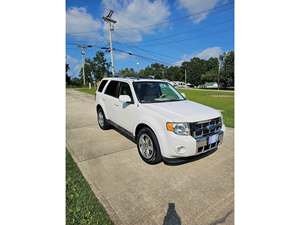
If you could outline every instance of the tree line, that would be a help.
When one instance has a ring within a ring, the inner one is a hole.
[[[220,56],[220,58],[210,58],[206,60],[195,57],[188,61],[184,61],[181,65],[166,66],[159,63],[154,63],[139,71],[136,71],[132,68],[126,68],[122,69],[116,73],[118,76],[125,77],[149,77],[157,79],[164,79],[172,81],[185,81],[185,70],[187,75],[187,83],[189,83],[196,86],[204,84],[206,82],[219,82],[220,86],[224,88],[234,87],[234,51],[230,51]],[[100,80],[104,77],[111,76],[110,65],[106,60],[102,51],[98,51],[95,57],[86,59],[85,68],[86,83]],[[66,80],[70,84],[75,83],[82,84],[83,77],[82,68],[79,73],[79,78],[73,78],[71,79],[67,77]],[[68,69],[66,65],[66,75],[68,71]],[[222,65],[219,65],[220,61]]]

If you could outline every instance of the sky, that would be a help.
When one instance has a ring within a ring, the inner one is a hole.
[[[115,71],[125,68],[132,68],[137,71],[153,63],[160,63],[168,66],[179,65],[184,61],[196,57],[203,59],[207,59],[211,57],[217,57],[223,53],[234,49],[234,0],[175,0],[171,1],[163,0],[86,0],[66,0],[66,59],[71,68],[69,74],[72,78],[78,76],[81,65],[81,52],[77,44],[88,44],[94,46],[87,49],[86,57],[92,58],[102,47],[109,47],[108,29],[107,24],[103,21],[102,16],[106,15],[110,9],[114,11],[112,18],[118,22],[114,26],[112,34],[114,53]],[[105,56],[108,62],[110,62],[110,54],[105,51]]]

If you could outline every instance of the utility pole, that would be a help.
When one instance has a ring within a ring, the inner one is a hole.
[[[105,16],[102,17],[105,22],[108,23],[109,27],[109,40],[110,44],[109,42],[109,47],[111,58],[112,74],[113,78],[115,76],[114,59],[113,55],[112,38],[112,31],[114,30],[113,27],[114,24],[118,22],[117,21],[112,19],[111,20],[112,13],[113,15],[113,10],[109,10],[109,13]]]
[[[94,46],[90,45],[77,45],[77,48],[78,46],[81,50],[82,61],[82,65],[83,81],[83,82],[84,87],[86,83],[85,78],[85,57],[87,48],[90,48]]]

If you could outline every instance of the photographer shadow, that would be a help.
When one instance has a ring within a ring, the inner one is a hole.
[[[166,214],[164,218],[163,225],[181,225],[181,219],[177,213],[175,207],[175,203],[169,203],[168,205],[168,209]]]

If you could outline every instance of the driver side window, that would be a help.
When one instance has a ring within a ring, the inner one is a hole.
[[[131,98],[131,102],[134,103],[133,98],[129,84],[124,82],[121,82],[120,85],[119,97],[121,95],[127,95]]]

